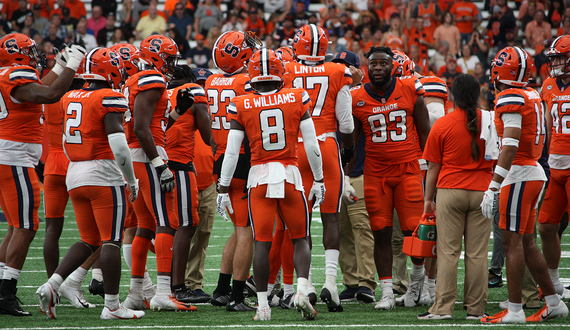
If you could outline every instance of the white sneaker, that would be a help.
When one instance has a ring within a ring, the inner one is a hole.
[[[396,304],[396,301],[393,295],[385,295],[387,296],[382,296],[382,297],[374,307],[375,310],[387,310],[394,309]]]
[[[485,317],[481,319],[481,323],[499,323],[504,324],[509,323],[526,323],[526,318],[523,310],[522,309],[517,313],[512,312],[507,309],[492,316]]]
[[[546,304],[543,308],[536,313],[526,318],[526,322],[544,322],[548,320],[565,317],[567,316],[569,312],[568,308],[564,302],[560,300],[558,305],[554,307],[550,307]]]
[[[564,287],[563,292],[561,295],[558,295],[562,298],[560,299],[570,299],[570,290],[569,290],[565,288]]]
[[[338,293],[338,290],[336,286],[335,287],[331,287],[323,286],[323,288],[320,295],[321,300],[327,305],[329,312],[342,312],[343,310]]]
[[[270,306],[259,306],[257,309],[256,314],[253,318],[253,320],[260,321],[267,321],[271,320],[271,310]]]
[[[121,304],[119,304],[119,308],[115,310],[111,311],[107,306],[104,307],[102,312],[100,316],[101,319],[139,319],[145,316],[145,311],[136,311],[129,309],[125,307]]]
[[[448,320],[452,319],[452,315],[446,314],[440,314],[442,315],[437,314],[433,314],[429,312],[427,312],[417,316],[418,319],[421,320]]]
[[[150,308],[150,305],[146,299],[136,299],[132,296],[130,292],[129,293],[122,305],[126,308],[139,311],[141,310],[145,310]]]
[[[59,295],[67,299],[71,304],[77,308],[94,308],[97,306],[89,302],[85,299],[83,291],[80,287],[77,287],[70,284],[68,280],[67,280],[62,283],[59,289]]]
[[[507,298],[507,300],[499,302],[499,307],[501,310],[505,310],[508,309],[509,300]]]
[[[50,283],[45,283],[37,289],[36,294],[40,304],[40,311],[45,314],[47,318],[52,319],[56,319],[56,310],[55,306],[59,303],[59,296],[55,291]]]
[[[295,294],[294,303],[295,307],[296,305],[297,310],[301,312],[304,319],[309,320],[314,320],[316,317],[317,313],[311,304],[309,298],[305,295],[299,291]]]
[[[150,303],[150,308],[154,310],[161,310],[184,311],[195,311],[198,309],[189,303],[184,303],[177,300],[173,297],[169,295],[155,295],[152,299]]]
[[[407,307],[413,307],[417,305],[419,305],[424,281],[423,282],[423,278],[419,281],[415,281],[411,282],[405,295],[404,300],[404,306]]]

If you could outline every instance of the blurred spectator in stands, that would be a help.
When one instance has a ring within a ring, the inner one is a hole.
[[[45,41],[49,41],[53,46],[59,49],[63,49],[62,45],[64,44],[64,39],[59,37],[58,34],[58,28],[56,24],[51,24],[47,31],[47,34],[44,35],[44,39]]]
[[[319,25],[319,22],[318,17],[316,13],[309,13],[309,24],[312,24]]]
[[[281,21],[279,19],[279,14],[275,13],[272,13],[269,18],[267,22],[265,32],[266,30],[266,34],[273,36],[278,26],[279,27],[281,25]]]
[[[411,18],[415,19],[421,16],[424,18],[424,29],[429,33],[434,33],[435,29],[439,25],[439,21],[442,21],[442,12],[437,4],[428,0],[423,0],[416,5],[411,13]]]
[[[52,8],[49,14],[50,18],[53,14],[57,14],[56,13],[60,15],[61,18],[62,14],[62,10],[66,5],[66,0],[56,0],[58,1],[53,1],[50,8]]]
[[[337,9],[332,10],[328,11],[328,15],[327,15],[325,20],[322,25],[325,30],[334,31],[337,35],[337,36],[341,34],[342,30],[340,18],[340,11]]]
[[[509,46],[515,46],[524,47],[521,43],[516,40],[516,36],[514,30],[510,28],[505,31],[505,42],[502,43],[498,45],[497,50],[498,51]]]
[[[538,53],[534,56],[535,68],[537,72],[540,79],[539,84],[543,82],[547,78],[551,75],[547,65],[549,61],[548,57],[546,55],[549,50],[552,40],[545,40],[544,45],[542,52]]]
[[[151,4],[149,7],[147,16],[141,17],[135,29],[136,37],[137,40],[142,40],[146,38],[154,33],[164,34],[167,28],[167,24],[165,19],[162,16],[158,15],[158,11],[155,4]]]
[[[252,6],[249,11],[250,15],[248,17],[244,22],[244,27],[245,31],[250,31],[254,32],[261,40],[264,37],[265,33],[265,23],[263,19],[258,15],[258,10],[256,7]]]
[[[479,62],[475,64],[475,69],[473,73],[473,74],[478,80],[480,85],[484,85],[486,86],[489,82],[488,74],[487,76],[485,73],[485,69],[483,63]]]
[[[26,34],[27,35],[31,38],[34,38],[32,37],[40,32],[33,28],[33,26],[34,20],[32,15],[28,15],[27,17],[26,15],[26,19],[24,22],[24,26],[22,29],[22,33]]]
[[[320,25],[324,27],[325,22],[331,18],[331,15],[337,18],[339,17],[340,13],[340,11],[334,3],[334,1],[330,0],[323,0],[325,4],[319,11],[318,13],[320,17],[321,21]]]
[[[438,6],[439,6],[441,11],[444,12],[442,11],[450,10],[452,6],[456,3],[456,0],[439,0],[438,2]]]
[[[544,46],[544,41],[547,40],[552,39],[552,33],[550,24],[544,21],[545,16],[544,11],[538,10],[534,16],[534,20],[528,23],[525,30],[525,36],[528,47],[535,49],[536,53],[541,53]]]
[[[565,6],[562,0],[551,0],[550,3],[550,7],[548,11],[548,15],[546,19],[546,21],[550,23],[552,27],[558,27],[561,25],[562,21],[562,17],[564,13]]]
[[[13,31],[21,31],[21,30],[24,26],[24,22],[27,16],[32,14],[30,10],[28,10],[28,5],[27,0],[19,0],[18,2],[19,8],[13,12],[10,18],[11,23]]]
[[[363,52],[366,53],[372,47],[377,47],[381,46],[381,43],[383,34],[380,28],[377,28],[373,33],[371,38],[370,39],[366,39],[362,40],[365,42],[363,49]]]
[[[309,24],[309,19],[310,15],[307,11],[306,9],[306,5],[304,0],[296,0],[295,2],[293,16],[294,14],[294,20],[296,29],[297,28],[299,28],[307,24]]]
[[[285,6],[285,0],[265,0],[264,3],[264,10],[265,12],[270,14],[277,13],[281,12]]]
[[[66,3],[65,8],[68,8],[70,12],[71,17],[72,17],[78,21],[81,16],[86,16],[86,10],[83,1],[79,0],[66,0]],[[91,5],[93,6],[93,2]]]
[[[563,35],[570,34],[570,16],[568,17],[564,17],[564,19],[562,23],[562,26],[558,28],[557,32],[557,36],[561,36]]]
[[[174,24],[178,30],[179,34],[187,40],[191,38],[192,29],[194,22],[194,18],[186,12],[186,8],[183,3],[180,2],[175,5],[174,10],[171,16],[169,17],[168,22],[170,24]]]
[[[384,5],[384,14],[383,21],[385,22],[389,22],[389,21],[393,14],[398,13],[401,17],[405,17],[406,7],[407,9],[407,3],[405,3],[401,0],[392,0],[390,5],[386,7],[386,5]]]
[[[419,48],[417,44],[412,44],[410,47],[409,56],[411,60],[415,63],[415,66],[414,71],[419,73],[420,75],[425,76],[430,75],[429,64],[428,58],[424,58],[420,57],[420,53]]]
[[[354,32],[351,30],[349,30],[345,32],[345,33],[342,37],[338,39],[338,45],[345,50],[349,50],[352,42],[354,39]]]
[[[363,13],[370,13],[373,17],[374,20],[376,24],[376,26],[382,25],[383,24],[384,16],[383,7],[386,5],[381,1],[377,3],[375,0],[368,0],[367,3],[367,11]]]
[[[179,31],[174,24],[170,24],[168,28],[168,36],[176,42],[181,58],[188,58],[189,51],[190,49],[188,41],[181,35]]]
[[[194,17],[195,9],[194,5],[189,1],[187,0],[166,0],[164,4],[164,11],[169,17],[173,15],[175,15],[175,11],[178,4],[181,4],[183,8],[185,13],[189,16],[193,18]],[[184,36],[185,34],[181,32],[181,35]]]
[[[449,53],[446,59],[446,65],[440,68],[440,69],[436,75],[446,82],[449,90],[451,90],[452,85],[455,78],[462,74],[461,70],[458,66],[456,57],[453,54]]]
[[[493,7],[493,15],[489,19],[487,27],[484,30],[482,34],[484,37],[491,30],[493,37],[493,43],[494,47],[495,47],[506,41],[506,30],[511,29],[515,32],[515,36],[517,30],[516,26],[516,22],[513,15],[511,10],[510,15],[504,9],[498,5]]]
[[[0,38],[7,34],[11,33],[11,29],[8,23],[5,19],[1,18],[0,19]]]
[[[214,44],[221,34],[221,30],[218,26],[214,26],[208,31],[208,35],[207,33],[205,41],[205,46],[211,49],[212,49]]]
[[[399,14],[393,14],[390,20],[390,27],[388,31],[384,34],[381,43],[384,47],[385,46],[402,51],[407,54],[408,42],[407,36],[403,33],[403,29],[401,21]]]
[[[39,33],[38,33],[34,35],[32,39],[36,42],[37,45],[40,45],[40,48],[43,43],[43,38],[41,34]],[[41,52],[45,52],[42,49],[37,49]]]
[[[461,57],[457,61],[458,64],[462,72],[473,75],[475,71],[476,64],[481,63],[478,57],[472,54],[471,46],[464,44],[461,49]]]
[[[344,8],[348,11],[357,12],[362,12],[367,10],[367,0],[354,0],[348,2],[346,8]]]
[[[65,27],[65,26],[61,25],[61,19],[59,14],[53,14],[50,19],[50,26],[46,32],[44,34],[44,38],[46,38],[48,34],[52,33],[49,30],[53,27],[51,26],[55,27],[57,37],[65,41],[65,40],[68,36],[69,32]],[[52,43],[56,48],[60,48],[53,42]]]
[[[277,44],[270,34],[269,36],[269,34],[265,36],[263,42],[266,48],[270,49],[275,50],[278,48],[279,48]]]
[[[479,58],[480,62],[485,66],[483,67],[488,68],[489,64],[487,58],[488,60],[489,45],[482,39],[480,34],[478,30],[474,30],[471,34],[471,37],[468,43],[472,50],[472,53]]]
[[[347,49],[345,46],[339,45],[338,40],[339,42],[339,38],[337,33],[333,31],[329,31],[329,46],[327,52],[327,54],[331,54],[335,55]]]
[[[204,35],[207,35],[208,31],[214,26],[222,27],[222,14],[220,10],[214,2],[214,0],[205,0],[203,4],[198,7],[195,13],[194,17],[195,21],[194,26],[195,31]]]
[[[461,45],[468,43],[471,37],[471,33],[473,32],[474,28],[478,26],[480,22],[480,15],[477,6],[470,1],[465,0],[461,0],[453,5],[449,11],[450,13],[454,15],[455,20],[455,24],[459,30],[461,37]]]
[[[350,51],[351,51],[356,54],[359,55],[360,58],[364,57],[364,54],[362,50],[361,44],[359,40],[353,40],[351,44]]]
[[[133,13],[133,17],[135,22],[134,24],[136,25],[140,18],[142,13],[148,9],[152,1],[153,0],[134,0],[132,1],[137,3],[133,7],[134,11]]]
[[[202,34],[195,35],[196,47],[190,48],[187,61],[188,65],[192,64],[192,67],[208,68],[212,67],[210,62],[211,58],[212,50],[204,46],[205,39]]]
[[[436,53],[432,56],[430,57],[429,62],[430,69],[434,72],[438,72],[441,67],[445,66],[446,62],[447,55],[449,54],[449,44],[446,40],[442,40],[438,42],[435,44],[439,47],[436,48]]]
[[[296,29],[294,25],[294,17],[290,14],[285,17],[283,26],[279,27],[274,34],[274,39],[279,42],[279,46],[286,46],[290,44],[289,39],[293,39],[295,35]]]
[[[522,20],[528,12],[528,8],[532,6],[536,10],[541,10],[545,11],[545,7],[544,4],[538,1],[534,0],[526,0],[521,3],[519,10],[518,18],[519,21],[523,21]],[[535,15],[533,14],[530,16],[532,17]]]
[[[340,24],[341,31],[339,37],[341,37],[349,30],[353,31],[354,33],[354,26],[351,19],[350,18],[349,14],[345,12],[342,12],[339,19],[340,21],[341,26]]]
[[[563,14],[561,19],[563,22],[565,17],[570,17],[570,2],[569,4],[565,6],[564,11],[563,10],[564,14]]]
[[[117,17],[120,24],[120,26],[124,33],[127,40],[134,38],[133,32],[137,21],[139,20],[135,21],[134,13],[138,12],[134,9],[138,2],[133,2],[133,0],[123,0],[123,4],[122,8],[118,13]]]
[[[92,30],[94,35],[97,35],[98,31],[106,26],[106,19],[103,15],[102,7],[98,6],[94,6],[92,9],[92,17],[87,20],[87,28],[91,29]]]
[[[245,31],[243,25],[238,21],[238,17],[237,14],[233,13],[229,15],[229,19],[228,20],[222,27],[222,33],[229,31]]]
[[[234,14],[238,16],[238,21],[243,24],[243,21],[249,16],[248,12],[245,7],[247,6],[247,3],[244,3],[240,0],[234,0],[231,5],[231,9],[225,13],[226,18],[226,22],[228,20],[230,15]],[[283,9],[283,7],[280,8]]]
[[[41,15],[41,8],[40,4],[35,4],[33,5],[32,6],[32,15],[34,19],[34,24],[33,22],[32,28],[36,30],[42,34],[43,37],[43,32],[47,30],[48,29],[50,24],[49,20]],[[6,2],[3,3],[6,4]]]
[[[357,21],[357,25],[355,28],[355,34],[361,36],[362,38],[362,31],[366,26],[371,31],[377,27],[378,26],[378,21],[376,21],[375,17],[369,12],[363,12],[359,17]]]
[[[366,26],[362,28],[361,32],[358,36],[362,48],[365,44],[372,39],[372,28],[367,26]]]
[[[66,27],[67,31],[74,31],[76,27],[79,20],[74,17],[70,15],[70,9],[66,7],[65,6],[62,10],[61,24]]]
[[[429,60],[428,49],[436,49],[436,43],[434,39],[432,34],[428,33],[424,28],[423,17],[419,17],[415,19],[414,25],[409,32],[409,48],[410,50],[412,45],[416,45],[418,47],[419,55],[420,59],[427,64]],[[429,65],[425,65],[426,68]]]
[[[125,42],[130,43],[133,41],[131,40],[129,40],[125,35],[123,29],[119,28],[116,28],[113,35],[111,39],[108,43],[106,47],[109,47],[116,44]]]
[[[151,0],[147,9],[140,14],[140,18],[142,18],[148,15],[149,15],[149,8],[155,6],[153,7],[157,8],[157,14],[162,17],[163,17],[166,22],[167,22],[169,17],[168,16],[165,11],[158,10],[158,4],[159,6],[158,0]]]
[[[507,0],[496,0],[496,5],[500,7],[502,10],[505,16],[512,16],[513,20],[515,18],[513,10],[509,7],[508,6]]]
[[[76,33],[83,39],[85,43],[85,47],[87,51],[88,52],[93,49],[97,47],[97,43],[96,39],[93,34],[88,33],[87,30],[87,24],[86,20],[82,19],[80,19],[76,29]]]
[[[80,17],[78,24],[83,22],[84,24],[85,22],[86,28],[86,33],[95,36],[93,30],[91,30],[91,29],[87,27],[87,23],[88,21],[86,17],[85,16],[81,16],[83,17]]]
[[[93,7],[97,6],[101,8],[103,17],[108,17],[106,16],[110,13],[114,13],[112,14],[116,15],[117,7],[117,1],[115,0],[92,0],[91,5]]]
[[[115,22],[116,22],[114,13],[110,12],[107,16],[106,26],[100,30],[99,31],[96,36],[97,44],[101,47],[107,47],[108,41],[110,41],[113,36],[115,32]]]
[[[19,9],[19,0],[4,0],[3,3],[1,11],[1,15],[2,19],[7,20],[9,20],[14,12]]]
[[[527,6],[527,10],[525,15],[521,16],[523,17],[518,20],[521,22],[521,27],[522,31],[525,31],[527,24],[533,20],[536,13],[538,9],[535,3],[531,3],[531,4]]]
[[[434,39],[436,43],[442,40],[448,41],[449,45],[449,52],[455,55],[459,53],[461,42],[461,38],[459,29],[455,25],[453,19],[453,15],[449,12],[445,12],[442,17],[442,24],[435,29],[434,34]]]

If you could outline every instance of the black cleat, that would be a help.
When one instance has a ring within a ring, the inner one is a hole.
[[[223,306],[227,306],[232,300],[231,296],[231,292],[227,294],[224,295],[214,291],[211,298],[210,303],[214,306],[222,307]]]
[[[317,303],[317,297],[315,292],[312,292],[308,294],[308,297],[310,302],[312,306],[315,306]]]
[[[498,288],[503,287],[503,285],[502,276],[500,275],[498,276],[493,273],[494,272],[489,271],[488,278],[488,288]]]
[[[15,295],[16,291],[14,291],[14,294],[9,294],[4,296],[0,296],[0,314],[3,314],[15,316],[31,316],[32,314],[23,310],[20,306],[21,302],[19,298]]]
[[[256,285],[255,281],[253,276],[250,276],[246,281],[245,286],[246,291],[247,289],[247,296],[252,297],[256,297],[257,294]]]
[[[355,287],[351,287],[347,286],[345,290],[342,291],[339,295],[339,299],[342,301],[355,301],[356,299],[356,294],[358,293],[359,289],[360,288]]]
[[[338,301],[339,302],[336,302],[333,295],[335,294],[325,287],[323,287],[320,297],[323,302],[327,305],[329,313],[330,312],[342,312],[343,308],[338,297],[338,293],[336,293],[336,297]],[[335,291],[336,292],[336,288]]]
[[[200,289],[201,294],[196,292],[199,290],[191,291],[189,290],[185,287],[180,290],[175,292],[176,298],[176,300],[180,301],[180,302],[193,304],[198,303],[207,303],[211,299],[209,295],[206,294]]]
[[[89,292],[93,295],[99,295],[104,298],[105,293],[104,292],[104,286],[102,281],[99,281],[95,279],[92,279],[89,285]]]
[[[371,303],[375,302],[375,295],[373,291],[369,288],[364,286],[360,286],[356,295],[357,300],[361,301],[365,303]]]
[[[226,305],[226,310],[229,311],[256,311],[257,307],[246,299],[241,302],[237,303],[235,302],[237,301],[232,301]]]

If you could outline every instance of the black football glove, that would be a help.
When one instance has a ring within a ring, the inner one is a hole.
[[[44,171],[45,163],[40,160],[38,164],[34,167],[36,173],[37,173],[39,181],[42,183],[44,182]]]
[[[157,167],[155,167],[160,183],[161,189],[166,192],[172,192],[175,187],[175,181],[174,177],[172,173],[168,168],[166,164],[164,164]]]
[[[355,154],[355,145],[354,142],[350,148],[346,148],[346,147],[341,150],[341,159],[342,167],[344,168],[350,161],[354,156]]]
[[[177,95],[176,99],[177,103],[175,110],[179,115],[182,115],[193,105],[194,101],[194,96],[190,88],[182,88],[184,89],[179,89]]]

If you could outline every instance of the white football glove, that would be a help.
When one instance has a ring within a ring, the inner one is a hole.
[[[75,71],[79,68],[80,64],[84,57],[86,53],[86,49],[80,46],[76,45],[72,45],[72,46],[66,48],[65,50],[67,54],[67,63],[66,67],[71,69],[71,70]]]
[[[230,215],[234,213],[230,198],[228,193],[219,193],[217,199],[217,208],[218,212],[222,217],[225,221],[230,221],[230,220],[226,213],[226,207]]]
[[[485,217],[489,219],[493,219],[493,213],[498,211],[499,205],[500,184],[495,181],[491,181],[489,187],[485,193],[482,201],[480,205],[482,213]],[[490,189],[492,188],[497,189],[496,191]]]
[[[134,183],[127,183],[127,189],[128,189],[130,193],[128,197],[129,201],[132,203],[135,201],[138,196],[139,188],[139,179],[136,179]]]
[[[159,178],[161,189],[166,192],[172,192],[176,185],[175,180],[173,174],[168,168],[166,164],[161,164],[163,165],[157,166],[155,167],[157,174]]]
[[[316,182],[315,180],[309,194],[309,201],[313,200],[314,197],[314,200],[313,209],[317,208],[320,204],[322,204],[325,198],[325,194],[326,190],[325,187],[324,182]]]
[[[351,186],[350,181],[350,177],[348,176],[344,176],[344,184],[343,197],[342,195],[343,200],[347,205],[351,205],[357,202],[358,198],[355,189]]]

